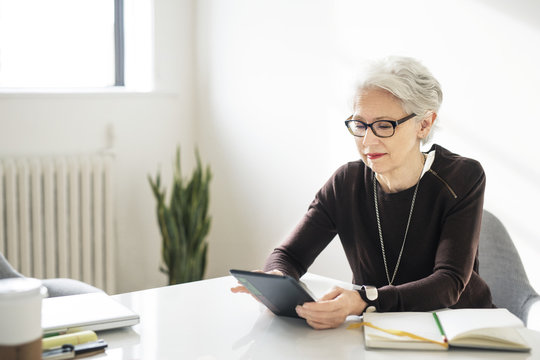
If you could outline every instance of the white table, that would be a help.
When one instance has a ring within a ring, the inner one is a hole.
[[[362,329],[346,330],[346,324],[336,329],[318,331],[308,327],[303,320],[275,316],[263,306],[246,294],[232,294],[229,288],[237,283],[231,276],[208,280],[117,295],[113,297],[140,314],[140,324],[129,328],[101,332],[97,335],[109,343],[106,354],[94,358],[121,359],[198,359],[202,360],[217,359],[394,359],[476,359],[540,359],[540,332],[524,329],[523,335],[533,348],[532,353],[512,353],[508,352],[453,350],[447,352],[378,350],[365,350]],[[307,273],[303,280],[318,296],[334,284],[344,285],[331,279]],[[356,322],[358,317],[350,317],[347,323]]]

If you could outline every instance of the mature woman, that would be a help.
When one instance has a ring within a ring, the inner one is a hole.
[[[421,152],[420,145],[430,134],[443,98],[439,83],[423,65],[411,58],[391,57],[373,64],[364,81],[359,85],[354,101],[353,114],[344,122],[356,143],[361,159],[341,166],[320,190],[303,218],[292,233],[268,258],[264,267],[265,271],[279,272],[298,278],[305,273],[314,260],[335,236],[339,235],[353,274],[353,284],[363,285],[360,291],[334,288],[319,300],[296,307],[297,314],[317,329],[338,327],[348,315],[371,311],[426,311],[443,308],[492,307],[490,290],[478,274],[478,248],[485,182],[484,170],[477,161],[457,155],[436,144],[426,153]],[[244,292],[244,288],[237,286],[232,292]]]

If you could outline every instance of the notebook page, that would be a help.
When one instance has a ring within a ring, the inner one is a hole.
[[[409,332],[422,337],[436,341],[441,341],[442,336],[434,320],[432,313],[428,312],[407,312],[385,313],[373,313],[364,313],[364,321],[369,322],[381,328],[386,329],[397,330]],[[380,339],[384,338],[389,340],[403,342],[417,342],[420,340],[414,340],[408,337],[397,336],[390,334],[368,327],[363,327],[367,336],[371,336],[375,339]]]
[[[453,309],[439,312],[437,314],[442,324],[444,330],[450,342],[457,335],[481,329],[494,328],[505,328],[503,327],[518,328],[523,327],[522,321],[506,309]]]

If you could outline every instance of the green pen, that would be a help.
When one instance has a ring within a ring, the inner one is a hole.
[[[46,338],[56,336],[63,335],[66,333],[60,332],[55,332],[57,333],[51,333],[45,334],[44,333],[43,338]]]
[[[434,311],[432,314],[435,321],[442,337],[444,343],[448,343],[448,340],[446,335],[443,329],[439,319],[436,313]]]

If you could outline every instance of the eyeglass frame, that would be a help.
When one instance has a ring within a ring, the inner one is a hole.
[[[370,128],[373,134],[378,137],[383,138],[387,138],[391,137],[395,134],[395,130],[397,126],[417,116],[414,112],[402,118],[397,120],[378,120],[373,122],[369,124],[364,122],[360,120],[352,120],[352,115],[344,122],[347,128],[351,135],[358,137],[363,137],[366,135],[358,135],[354,134],[352,130],[349,128],[348,124],[352,122],[358,122],[363,124],[366,128],[366,133],[368,128]],[[393,128],[392,134],[387,136],[381,136],[376,133],[373,128],[374,124],[378,123],[381,122],[387,122],[391,124]]]

